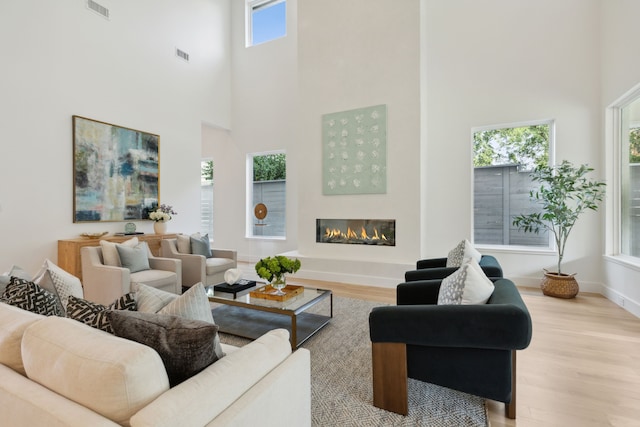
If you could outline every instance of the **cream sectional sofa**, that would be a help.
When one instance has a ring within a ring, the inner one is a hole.
[[[310,389],[310,359],[308,350],[300,349],[291,353],[288,330],[274,330],[241,348],[222,345],[227,355],[191,378],[171,388],[160,356],[150,347],[112,335],[68,318],[41,316],[0,302],[0,424],[14,426],[154,426],[311,426]]]

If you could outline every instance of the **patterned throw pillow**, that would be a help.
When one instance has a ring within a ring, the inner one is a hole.
[[[446,267],[453,267],[457,268],[461,266],[464,258],[464,253],[465,241],[463,240],[454,248],[448,253],[446,264]]]
[[[458,270],[443,280],[441,285],[437,303],[440,305],[461,305],[482,304],[486,303],[492,294],[494,289],[494,284],[487,277],[474,258],[469,258]]]
[[[118,311],[109,311],[107,315],[116,336],[132,340],[148,346],[157,351],[165,366],[171,387],[176,385],[195,375],[213,363],[218,360],[213,343],[218,331],[217,326],[207,322],[185,319],[181,317],[149,313]]]
[[[39,286],[31,281],[12,276],[3,293],[0,299],[1,301],[19,308],[39,314],[49,316],[54,315],[61,316],[62,314],[59,308],[57,297],[55,295]]]
[[[139,282],[136,286],[136,290],[135,294],[139,312],[156,313],[175,299],[179,297],[178,295],[149,286]]]
[[[135,311],[137,307],[133,293],[128,293],[119,298],[108,306],[106,306],[88,301],[81,298],[77,298],[73,296],[69,296],[67,308],[67,317],[79,321],[88,325],[106,332],[113,333],[113,330],[106,314],[110,311],[117,310],[122,310]]]
[[[464,290],[465,281],[467,276],[467,272],[468,264],[465,264],[452,274],[443,279],[440,287],[437,304],[440,305],[460,305],[462,301],[462,297]]]

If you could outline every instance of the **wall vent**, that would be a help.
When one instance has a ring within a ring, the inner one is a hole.
[[[107,19],[109,19],[109,9],[108,9],[100,4],[92,0],[87,0],[87,8],[93,11]]]
[[[176,48],[176,56],[182,59],[187,62],[189,62],[189,54],[186,52],[178,48]]]

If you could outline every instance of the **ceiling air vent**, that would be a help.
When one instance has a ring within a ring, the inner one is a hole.
[[[107,19],[109,19],[109,9],[92,0],[87,0],[87,8],[97,13]]]
[[[186,52],[178,48],[176,48],[176,56],[182,59],[187,62],[189,62],[189,54]]]

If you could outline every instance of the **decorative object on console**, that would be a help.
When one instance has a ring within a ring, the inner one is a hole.
[[[562,272],[561,267],[567,239],[575,223],[581,214],[587,210],[597,211],[599,202],[604,198],[606,184],[601,181],[589,180],[585,175],[594,169],[584,165],[577,167],[570,162],[565,160],[560,165],[550,166],[538,166],[531,174],[532,180],[540,183],[540,188],[530,191],[530,198],[535,202],[541,205],[541,211],[528,214],[517,215],[512,222],[518,229],[538,234],[541,230],[551,232],[554,236],[558,258],[557,263],[557,272],[550,272],[546,270],[541,285],[542,290],[545,295],[563,298],[572,298],[576,296],[580,288],[574,277],[576,273],[569,275]]]
[[[98,239],[108,234],[108,233],[106,230],[105,232],[87,233],[81,233],[81,236],[90,239]]]
[[[123,127],[74,115],[73,120],[74,196],[74,222],[120,221],[146,219],[151,209],[158,203],[159,174],[159,135]],[[115,199],[128,201],[126,203],[114,204],[109,201]]]
[[[235,268],[230,268],[232,269],[228,269],[224,274],[224,276],[225,282],[229,285],[233,285],[237,283],[241,278],[242,273],[239,269]]]
[[[134,234],[136,231],[136,226],[134,223],[130,222],[126,224],[125,225],[124,230],[124,234],[128,235],[129,234]]]
[[[166,234],[167,228],[167,222],[171,220],[173,215],[177,215],[177,212],[173,210],[173,207],[165,204],[161,204],[158,208],[148,214],[150,219],[154,221],[154,232],[157,234]]]
[[[286,273],[295,273],[301,267],[301,263],[299,259],[293,260],[285,256],[277,255],[278,256],[264,258],[258,261],[255,266],[255,270],[259,277],[263,278],[270,282],[271,286],[276,289],[275,295],[287,295],[282,290],[286,285]]]
[[[323,181],[323,194],[328,195],[359,194],[386,194],[386,181],[387,109],[386,105],[378,105],[369,107],[322,115]]]

